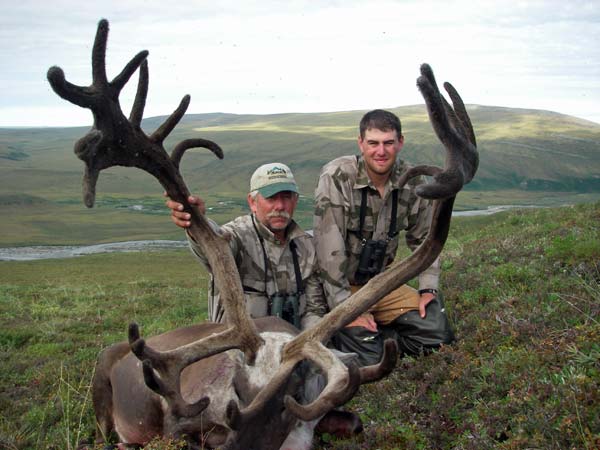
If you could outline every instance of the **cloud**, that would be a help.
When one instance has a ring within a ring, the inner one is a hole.
[[[423,103],[415,85],[419,65],[425,61],[431,64],[439,81],[451,80],[467,103],[546,109],[600,121],[598,81],[600,77],[600,6],[598,2],[528,1],[508,3],[504,1],[384,1],[277,1],[165,2],[130,1],[78,2],[64,0],[47,4],[28,0],[7,7],[0,21],[0,57],[4,66],[0,76],[0,125],[74,125],[91,122],[91,115],[59,99],[50,89],[44,77],[50,65],[62,66],[70,82],[87,86],[91,81],[90,55],[97,21],[104,16],[111,24],[107,54],[107,71],[113,77],[140,49],[149,49],[150,87],[146,116],[171,113],[185,93],[193,95],[189,112],[273,113],[362,109]],[[122,97],[124,106],[130,103],[136,86],[133,78]],[[52,114],[53,108],[60,108],[60,113]]]

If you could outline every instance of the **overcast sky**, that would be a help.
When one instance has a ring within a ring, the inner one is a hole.
[[[62,67],[68,81],[81,85],[91,84],[91,49],[98,20],[105,17],[110,23],[106,67],[111,80],[139,50],[149,49],[150,85],[145,117],[170,114],[185,93],[192,97],[189,113],[223,112],[250,113],[317,112],[396,107],[424,102],[415,85],[421,62],[430,63],[439,82],[452,81],[466,103],[549,110],[600,122],[600,1],[566,0],[553,1],[481,0],[402,1],[368,0],[217,0],[105,0],[94,2],[66,0],[0,0],[0,126],[68,126],[92,124],[92,114],[63,100],[53,93],[45,77],[50,65]],[[127,116],[138,75],[133,76],[120,100]]]

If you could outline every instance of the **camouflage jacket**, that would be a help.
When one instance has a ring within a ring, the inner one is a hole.
[[[345,300],[350,294],[350,284],[356,284],[354,276],[357,269],[362,248],[360,233],[360,209],[363,189],[367,189],[367,206],[362,235],[365,239],[383,240],[387,238],[391,220],[392,191],[397,188],[400,176],[409,166],[399,159],[388,181],[382,198],[367,176],[364,160],[353,156],[344,156],[331,161],[322,168],[315,194],[314,237],[325,291],[329,307],[333,308]],[[415,187],[425,181],[420,177],[411,179],[399,192],[397,214],[397,230],[406,232],[405,236],[408,247],[412,250],[416,249],[427,236],[431,212],[429,201],[416,196]],[[440,268],[439,257],[431,266],[419,276],[419,289],[438,288]],[[399,238],[397,234],[387,245],[384,266],[392,262],[397,252]]]
[[[231,234],[230,245],[240,275],[249,313],[254,318],[269,315],[269,298],[277,293],[297,294],[297,288],[293,259],[289,244],[292,239],[295,243],[302,280],[301,285],[304,292],[299,299],[302,328],[307,328],[327,312],[327,308],[320,279],[316,255],[311,236],[304,232],[293,220],[288,229],[286,242],[281,242],[276,239],[273,233],[251,215],[245,215],[237,218],[221,227],[209,220],[212,227],[219,233],[227,233]],[[210,321],[222,322],[224,312],[219,299],[219,294],[211,275],[208,301]],[[188,235],[188,241],[193,252],[206,267],[207,262],[200,248]],[[265,270],[265,256],[257,231],[262,238],[267,258],[268,269]]]

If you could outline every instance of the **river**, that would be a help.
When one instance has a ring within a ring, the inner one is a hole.
[[[456,211],[453,211],[452,215],[453,217],[478,216],[492,215],[493,214],[517,208],[521,209],[540,208],[540,206],[526,205],[501,205],[499,206],[490,206],[483,210]]]
[[[143,241],[130,241],[100,244],[84,246],[42,246],[20,247],[8,247],[0,248],[0,261],[24,261],[44,259],[63,258],[67,258],[94,254],[114,252],[134,252],[187,247],[187,241],[155,240],[145,240]],[[491,206],[484,210],[458,211],[453,212],[453,216],[474,216],[489,215],[515,208],[536,208],[533,206],[518,206],[505,205],[501,206]]]
[[[100,244],[85,246],[42,246],[20,247],[10,247],[0,248],[0,261],[22,261],[57,258],[67,258],[94,254],[114,252],[134,252],[187,247],[187,241],[154,240],[146,240],[142,241],[130,241]]]

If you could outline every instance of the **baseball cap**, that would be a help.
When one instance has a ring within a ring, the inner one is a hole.
[[[257,190],[261,195],[266,198],[270,197],[282,191],[290,191],[298,193],[298,189],[293,175],[289,167],[281,163],[269,163],[261,166],[256,169],[251,178],[250,185],[250,193]]]

